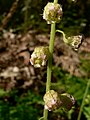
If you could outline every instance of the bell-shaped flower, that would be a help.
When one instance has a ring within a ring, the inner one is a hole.
[[[32,53],[30,61],[31,63],[34,67],[38,67],[45,66],[49,56],[49,49],[46,45],[46,47],[40,46],[41,47],[37,47],[35,48],[33,53]]]

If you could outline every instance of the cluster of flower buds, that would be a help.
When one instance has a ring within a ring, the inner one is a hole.
[[[55,91],[54,90],[50,90],[47,92],[46,93],[44,96],[45,108],[45,109],[49,109],[47,110],[51,111],[61,108],[65,108],[66,110],[70,110],[75,103],[75,101],[74,97],[67,93],[59,94]]]
[[[53,90],[51,90],[45,93],[47,94],[44,95],[45,109],[49,109],[47,110],[52,111],[59,108],[61,104],[61,103],[58,93]]]
[[[77,50],[80,46],[81,45],[83,40],[83,36],[82,35],[78,35],[76,36],[72,36],[67,38],[67,43],[75,49],[73,50]]]
[[[50,2],[44,7],[43,18],[44,19],[47,21],[47,24],[56,23],[57,23],[61,20],[62,14],[62,9],[61,5],[57,4],[59,3],[54,3]]]
[[[47,59],[48,61],[49,53],[49,49],[46,45],[46,47],[40,46],[41,47],[37,47],[35,48],[33,53],[32,53],[30,61],[33,66],[36,67],[40,67],[46,65]]]

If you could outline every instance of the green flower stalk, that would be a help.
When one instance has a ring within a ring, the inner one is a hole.
[[[46,88],[46,92],[50,90],[51,82],[51,77],[52,67],[52,63],[53,51],[54,47],[55,33],[55,23],[52,23],[51,26],[50,41],[49,48],[50,55],[48,60],[47,71],[47,77]],[[43,116],[43,120],[47,120],[48,116],[48,110],[44,108]]]
[[[77,120],[80,120],[81,119],[81,115],[83,110],[83,108],[85,104],[85,99],[88,93],[90,86],[90,79],[88,79],[87,85],[85,90],[83,98],[80,109]]]
[[[34,67],[38,67],[45,66],[47,61],[49,57],[49,49],[46,45],[46,47],[40,46],[42,47],[36,47],[33,53],[32,53],[30,61],[33,66],[34,64]]]
[[[51,77],[52,65],[52,60],[54,45],[55,36],[56,28],[55,30],[56,23],[60,21],[62,14],[62,9],[60,5],[58,5],[58,0],[54,0],[54,3],[49,3],[45,6],[43,14],[43,20],[44,18],[47,22],[47,24],[51,24],[51,28],[50,39],[49,49],[50,55],[48,60],[47,73],[47,77],[46,88],[46,92],[50,90],[51,81]],[[44,108],[43,119],[46,120],[47,120],[48,116],[48,110]]]

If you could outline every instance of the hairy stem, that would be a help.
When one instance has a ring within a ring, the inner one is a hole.
[[[77,120],[80,120],[82,112],[84,106],[84,102],[88,92],[90,84],[90,80],[88,80],[86,89],[85,90],[85,91],[82,102],[79,113]]]
[[[55,27],[55,23],[53,23],[52,25],[51,23],[51,28],[50,37],[50,41],[49,48],[50,56],[48,61],[47,72],[47,77],[46,88],[46,92],[50,90],[51,83],[51,79],[52,65],[53,51],[54,47],[55,33],[55,29],[56,31]],[[48,116],[48,109],[47,111],[44,107],[44,120],[47,120]],[[54,0],[54,3],[57,3],[58,1],[59,0]]]

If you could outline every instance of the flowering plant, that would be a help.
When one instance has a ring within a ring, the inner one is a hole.
[[[75,103],[75,101],[74,97],[68,94],[69,93],[60,94],[53,90],[50,90],[51,82],[52,65],[53,54],[54,46],[55,34],[56,32],[60,32],[63,36],[63,42],[64,40],[65,44],[67,44],[71,46],[76,50],[79,48],[82,42],[82,36],[80,35],[68,37],[67,38],[64,32],[60,30],[56,30],[56,23],[60,22],[61,20],[62,14],[62,12],[63,14],[61,5],[58,4],[58,0],[54,0],[53,4],[52,2],[47,3],[47,4],[44,8],[43,15],[43,19],[45,19],[47,23],[47,24],[51,24],[50,40],[49,47],[43,47],[45,46],[40,47],[36,47],[33,53],[32,53],[30,61],[33,66],[34,64],[34,67],[41,67],[47,64],[47,77],[46,88],[46,92],[44,96],[44,101],[45,103],[44,108],[43,117],[39,119],[47,120],[48,116],[48,111],[52,111],[60,108],[61,107],[66,108],[64,109],[70,110]],[[48,64],[47,62],[48,60]]]

